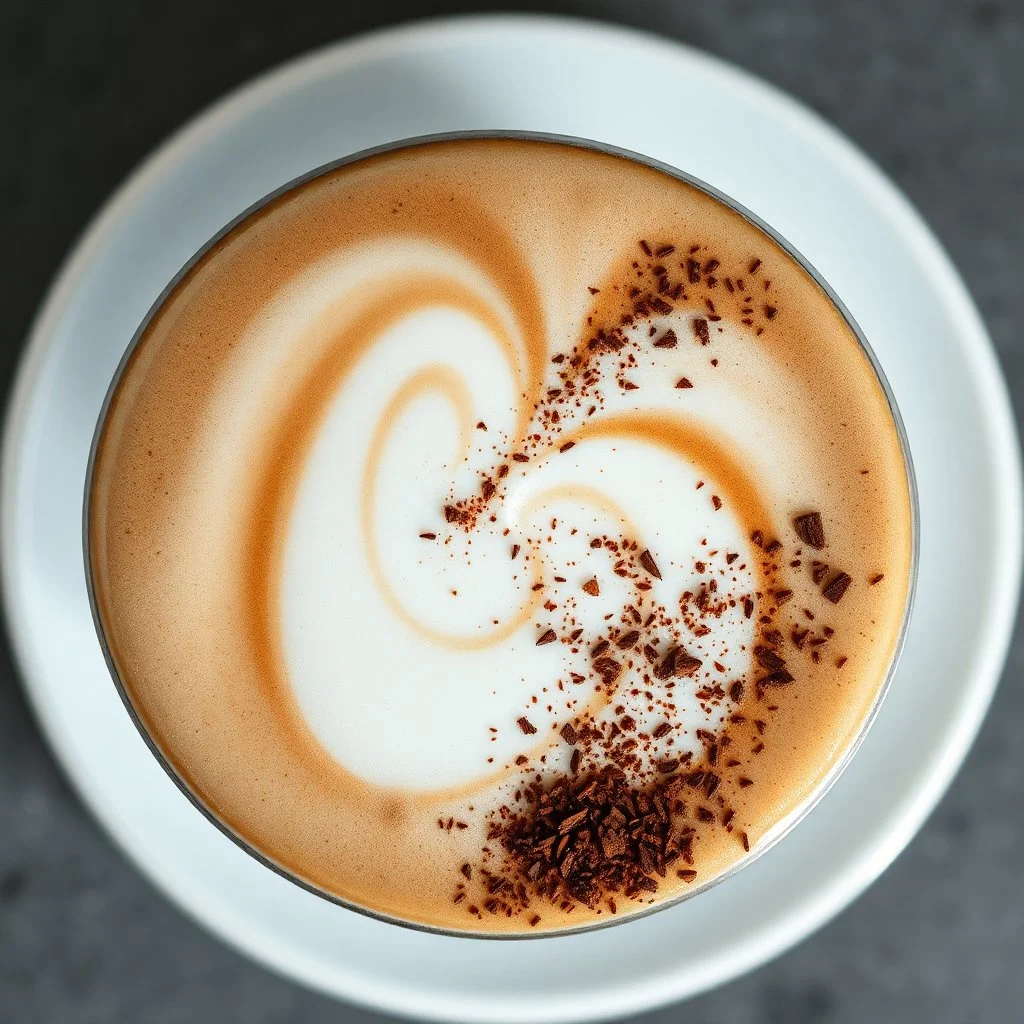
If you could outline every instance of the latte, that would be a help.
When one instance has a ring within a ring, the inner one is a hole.
[[[818,283],[758,226],[698,188],[636,161],[564,143],[519,139],[466,139],[420,144],[350,162],[288,190],[239,222],[190,268],[151,317],[118,379],[97,439],[88,504],[88,553],[97,618],[124,695],[171,770],[219,822],[274,865],[327,895],[402,921],[473,932],[544,932],[624,917],[699,888],[753,855],[787,827],[842,761],[873,709],[898,647],[912,576],[912,497],[906,461],[887,396],[855,333]]]

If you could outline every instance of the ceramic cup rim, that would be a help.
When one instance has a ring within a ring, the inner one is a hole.
[[[706,182],[671,165],[621,147],[577,136],[532,131],[476,130],[419,135],[364,149],[328,162],[290,180],[251,204],[204,243],[171,279],[144,316],[117,365],[101,405],[90,446],[83,494],[82,537],[85,580],[94,627],[111,679],[128,714],[152,755],[189,802],[218,830],[259,863],[303,889],[334,904],[382,922],[417,931],[457,938],[515,941],[558,938],[623,925],[685,902],[734,876],[781,841],[811,812],[842,774],[868,734],[890,688],[907,636],[917,588],[920,547],[920,518],[917,483],[906,430],[888,380],[862,329],[825,279],[792,243],[741,203]],[[813,280],[846,322],[867,359],[884,394],[898,437],[909,491],[911,536],[908,584],[899,634],[884,678],[857,731],[828,772],[774,833],[735,864],[699,885],[653,905],[607,920],[543,932],[490,932],[448,928],[385,913],[328,892],[274,860],[220,818],[187,783],[146,726],[115,663],[98,606],[90,540],[91,495],[97,456],[112,402],[133,355],[155,317],[188,274],[233,230],[282,196],[336,170],[368,158],[443,142],[500,140],[534,142],[573,147],[621,158],[670,176],[698,190],[745,219],[774,242]]]

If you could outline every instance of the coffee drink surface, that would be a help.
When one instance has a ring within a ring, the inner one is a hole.
[[[554,142],[475,139],[424,144],[352,162],[284,193],[229,231],[183,278],[148,324],[117,385],[97,445],[89,504],[89,553],[96,606],[115,669],[137,715],[173,770],[216,817],[273,863],[330,895],[402,920],[460,930],[533,933],[606,921],[687,893],[750,856],[787,825],[845,755],[872,709],[897,648],[911,579],[912,515],[906,463],[887,398],[853,331],[817,283],[766,234],[717,200],[667,174],[620,157]]]

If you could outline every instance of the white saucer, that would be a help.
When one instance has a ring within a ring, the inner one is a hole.
[[[183,129],[140,168],[100,213],[65,264],[35,324],[10,408],[3,459],[2,579],[12,635],[32,703],[54,750],[87,805],[131,858],[170,898],[227,941],[281,972],[326,992],[395,1013],[465,1021],[548,1021],[620,1016],[704,990],[766,961],[822,924],[864,889],[903,848],[938,800],[964,756],[991,698],[1010,635],[1020,574],[1021,500],[1017,444],[1004,385],[983,326],[949,260],[905,200],[857,150],[811,113],[759,81],[702,54],[624,30],[553,19],[490,17],[416,25],[335,46],[273,72],[229,97]],[[888,376],[906,421],[920,486],[922,547],[918,601],[899,672],[873,730],[844,777],[791,836],[738,876],[692,901],[612,930],[546,941],[512,944],[452,939],[392,927],[326,903],[259,866],[195,811],[148,753],[110,682],[94,635],[81,568],[80,513],[86,455],[101,399],[120,355],[153,299],[193,251],[244,207],[293,176],[341,155],[394,139],[434,132],[489,128],[544,130],[611,142],[671,163],[719,187],[774,225],[819,268],[862,325]]]

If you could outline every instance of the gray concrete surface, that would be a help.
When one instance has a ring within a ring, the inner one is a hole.
[[[1024,4],[1007,0],[938,3],[925,1],[718,0],[696,3],[567,0],[561,3],[492,5],[576,13],[648,27],[736,61],[801,98],[840,126],[885,168],[921,209],[960,265],[993,334],[1020,415],[1024,405],[1024,345],[1019,331],[1024,258]],[[46,5],[10,0],[0,8],[1,221],[7,255],[0,278],[4,328],[0,345],[0,381],[6,391],[33,308],[67,247],[103,198],[147,151],[199,108],[258,71],[322,42],[416,15],[488,8],[491,4],[406,3],[347,5],[344,0],[185,0],[160,6],[123,0]],[[1000,692],[970,758],[923,832],[864,897],[819,933],[763,969],[702,998],[640,1018],[647,1024],[673,1020],[722,1024],[858,1024],[879,1021],[944,1024],[1024,1020],[1024,692],[1024,635],[1018,631]],[[0,652],[0,1022],[27,1022],[343,1022],[370,1024],[376,1017],[308,993],[238,957],[168,905],[120,856],[75,799],[39,737],[4,645]]]

